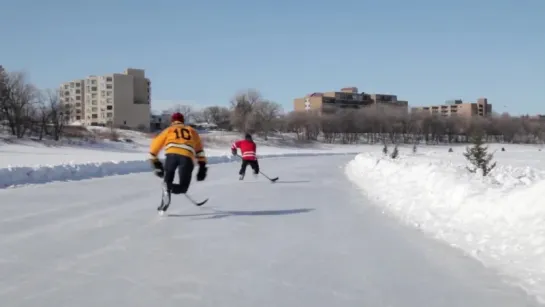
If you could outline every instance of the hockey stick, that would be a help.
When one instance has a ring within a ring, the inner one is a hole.
[[[260,170],[259,173],[268,179],[272,182],[274,183],[275,182],[279,179],[279,177],[271,178],[269,177]],[[242,157],[240,155],[236,154],[236,156],[240,158],[242,161]]]
[[[274,183],[275,182],[279,179],[279,177],[271,178],[266,175],[262,172],[260,171],[261,174],[272,182]]]
[[[196,206],[201,206],[205,204],[209,199],[208,198],[203,201],[199,202],[196,201],[186,194],[184,194],[188,200]],[[160,215],[162,215],[166,212],[170,205],[170,201],[169,203],[165,204],[162,203],[157,210],[158,210]]]
[[[193,204],[197,206],[201,206],[205,204],[209,199],[208,198],[200,202],[198,202],[191,198],[188,194],[184,194],[189,201],[193,203]]]

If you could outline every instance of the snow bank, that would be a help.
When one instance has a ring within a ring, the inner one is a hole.
[[[134,160],[132,161],[89,162],[87,163],[72,163],[56,165],[49,165],[32,167],[24,166],[0,168],[0,188],[6,188],[21,185],[46,183],[56,181],[72,181],[109,176],[143,172],[151,172],[151,168],[150,163],[146,160]],[[259,158],[314,156],[335,155],[358,154],[355,152],[336,153],[320,152],[308,152],[304,153],[283,153],[260,155]],[[209,164],[225,163],[235,161],[239,161],[239,158],[227,154],[222,156],[209,156],[208,159]]]
[[[370,154],[360,154],[346,166],[346,174],[370,197],[392,214],[403,221],[420,229],[465,251],[488,266],[496,268],[512,281],[545,303],[545,202],[542,195],[545,190],[545,172],[523,167],[500,166],[484,179],[465,170],[465,164],[448,161],[427,161],[415,156],[405,156],[395,160]]]

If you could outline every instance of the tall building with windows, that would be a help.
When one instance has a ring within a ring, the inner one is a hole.
[[[341,91],[321,92],[316,92],[293,100],[294,110],[297,111],[308,111],[315,110],[321,113],[333,112],[340,109],[358,109],[364,107],[378,107],[382,106],[387,107],[391,107],[392,110],[396,110],[404,113],[408,113],[408,101],[398,99],[397,95],[381,94],[373,94],[362,92],[358,92],[358,87],[347,87],[340,90]]]
[[[75,80],[61,84],[60,92],[61,102],[67,106],[69,111],[65,118],[71,123],[80,123],[87,126],[110,126],[149,130],[151,111],[150,105],[151,99],[151,81],[146,77],[144,69],[137,69],[127,68],[124,73],[114,73],[101,76],[89,76],[84,79]]]
[[[412,113],[416,113],[433,115],[447,117],[454,116],[469,117],[473,117],[477,116],[486,117],[492,115],[492,104],[488,103],[488,98],[480,98],[474,103],[468,102],[464,102],[460,99],[446,101],[444,104],[438,105],[425,106],[417,107],[413,107],[411,110]]]

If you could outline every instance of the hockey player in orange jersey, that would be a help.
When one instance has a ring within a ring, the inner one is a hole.
[[[180,113],[174,113],[171,117],[171,125],[154,138],[150,146],[151,162],[158,177],[163,178],[163,193],[161,205],[156,209],[161,213],[165,212],[168,208],[171,200],[171,194],[185,194],[189,187],[194,166],[194,160],[198,160],[199,168],[196,177],[197,181],[202,181],[206,178],[207,172],[207,161],[199,134],[193,127],[184,124],[184,116]],[[157,156],[163,148],[165,151],[165,164],[163,165]],[[173,183],[176,171],[178,171],[179,184]]]

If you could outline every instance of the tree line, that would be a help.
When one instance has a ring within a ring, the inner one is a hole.
[[[59,91],[55,90],[41,90],[29,82],[25,74],[20,72],[7,72],[0,69],[0,126],[4,130],[8,130],[10,134],[18,138],[22,138],[26,136],[36,136],[41,140],[45,135],[50,136],[56,140],[60,139],[68,122],[67,116],[70,111],[68,106],[61,103]]]
[[[219,129],[247,132],[260,135],[265,138],[274,133],[281,132],[294,133],[300,141],[317,141],[348,144],[363,143],[398,143],[412,144],[424,142],[428,144],[455,143],[466,143],[476,131],[481,131],[489,142],[522,143],[545,143],[545,121],[533,120],[523,117],[515,117],[505,114],[486,117],[445,117],[428,114],[402,113],[393,108],[372,106],[358,109],[348,109],[330,110],[324,113],[300,111],[284,112],[281,105],[263,97],[259,91],[251,89],[236,93],[227,106],[213,106],[198,110],[189,106],[179,105],[167,112],[179,111],[183,113],[189,122],[205,122],[217,125]],[[47,135],[58,141],[66,132],[71,111],[69,105],[62,103],[59,90],[41,90],[28,81],[24,73],[16,72],[8,72],[0,70],[0,126],[16,137],[36,136],[40,139]]]
[[[219,129],[244,132],[257,133],[266,139],[271,133],[278,132],[284,132],[283,125],[284,112],[281,105],[265,98],[256,90],[250,89],[236,94],[234,98],[230,101],[229,106],[210,106],[201,110],[197,110],[191,106],[183,105],[179,105],[172,108],[167,111],[167,115],[177,111],[184,114],[187,122],[196,123],[204,122],[216,125]]]
[[[238,93],[231,101],[228,107],[214,106],[198,111],[186,106],[178,106],[175,110],[183,113],[194,122],[206,122],[214,124],[223,129],[254,133],[266,137],[276,132],[295,133],[300,141],[317,141],[348,144],[363,143],[385,143],[408,144],[423,143],[430,144],[467,143],[475,133],[483,133],[487,142],[536,144],[545,142],[545,121],[535,120],[525,117],[515,117],[505,113],[500,115],[496,114],[486,117],[475,116],[469,118],[458,116],[445,117],[431,114],[400,112],[398,108],[384,105],[364,107],[357,109],[346,109],[330,110],[322,114],[314,111],[293,111],[285,113],[279,104],[263,98],[257,90],[249,90]]]

